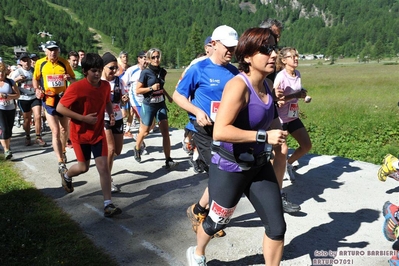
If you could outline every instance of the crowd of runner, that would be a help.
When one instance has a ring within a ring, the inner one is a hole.
[[[123,138],[134,138],[136,142],[134,149],[134,158],[139,164],[146,151],[144,138],[157,128],[162,136],[162,145],[165,157],[165,169],[172,170],[178,166],[171,156],[171,148],[166,101],[174,102],[188,113],[188,119],[182,147],[190,156],[189,161],[195,173],[205,172],[209,177],[209,183],[200,200],[187,208],[187,213],[197,237],[197,245],[189,248],[186,253],[189,265],[206,265],[205,248],[212,238],[226,236],[224,229],[230,220],[243,193],[249,199],[260,217],[265,229],[263,244],[264,258],[267,265],[278,265],[282,257],[286,227],[283,212],[291,213],[300,211],[300,206],[289,201],[282,185],[284,177],[295,182],[294,168],[296,161],[311,149],[311,143],[305,127],[299,118],[298,100],[307,97],[307,91],[302,88],[300,74],[296,69],[298,65],[298,51],[292,47],[279,50],[277,46],[283,26],[278,20],[267,19],[258,27],[246,30],[240,37],[232,27],[226,25],[218,26],[204,42],[204,54],[199,55],[183,73],[172,96],[164,89],[167,71],[161,67],[162,51],[154,47],[137,53],[137,64],[130,66],[127,52],[122,51],[117,57],[108,52],[102,55],[81,51],[69,51],[67,59],[60,57],[60,48],[55,41],[48,41],[44,46],[45,57],[40,58],[35,54],[22,53],[18,58],[17,67],[9,70],[4,63],[0,63],[0,126],[2,130],[0,138],[6,159],[12,159],[10,143],[15,118],[21,114],[26,146],[34,144],[43,147],[48,145],[41,136],[45,126],[49,126],[52,136],[51,140],[62,185],[68,194],[74,191],[73,178],[88,171],[90,160],[94,159],[99,175],[104,201],[104,216],[110,218],[123,212],[112,203],[111,194],[119,191],[111,176],[113,161],[122,152]],[[298,141],[299,146],[290,157],[286,140],[289,133]],[[66,147],[73,147],[78,162],[67,167]],[[138,135],[133,135],[130,130],[138,125]],[[230,63],[235,55],[239,68]],[[31,126],[35,130],[35,140],[31,139]]]

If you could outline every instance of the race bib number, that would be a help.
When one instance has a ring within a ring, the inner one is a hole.
[[[292,103],[289,105],[288,116],[289,117],[293,118],[293,117],[297,118],[298,117],[299,109],[298,103]]]
[[[113,111],[115,118],[115,120],[119,120],[124,118],[123,117],[121,109],[119,104],[113,104]],[[105,113],[105,116],[106,120],[109,120],[109,117],[107,113]]]
[[[34,93],[35,91],[33,87],[33,84],[29,83],[25,83],[20,87],[23,89],[31,92]]]
[[[216,120],[216,116],[218,109],[220,105],[220,101],[211,101],[210,112],[211,120],[214,121]]]
[[[159,103],[164,101],[164,96],[162,95],[158,95],[160,96],[154,96],[151,98],[150,103]]]
[[[118,104],[113,104],[113,112],[116,113],[121,112],[120,105]]]
[[[228,224],[236,208],[236,206],[235,206],[231,208],[226,208],[213,201],[212,201],[209,212],[208,216],[216,223],[219,224]]]
[[[62,74],[59,74],[55,75],[48,75],[46,76],[47,80],[47,83],[48,87],[64,87],[65,85],[64,75]]]
[[[24,83],[22,86],[23,89],[31,90],[33,87],[33,85],[32,84]]]
[[[5,106],[7,106],[11,104],[11,101],[9,100],[0,100],[0,105]]]

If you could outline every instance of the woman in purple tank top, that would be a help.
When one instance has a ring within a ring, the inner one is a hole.
[[[188,248],[186,254],[189,265],[206,265],[205,249],[214,234],[227,226],[242,195],[244,193],[260,217],[265,229],[263,244],[264,259],[267,265],[279,265],[282,258],[286,225],[283,215],[283,211],[279,186],[268,156],[270,151],[266,149],[272,145],[281,145],[286,142],[287,132],[282,131],[271,93],[272,84],[266,82],[266,76],[274,71],[275,62],[277,57],[274,37],[269,29],[259,28],[251,28],[244,32],[240,38],[235,52],[241,73],[232,79],[226,84],[216,118],[213,134],[214,141],[220,143],[215,150],[210,167],[208,188],[210,197],[209,204],[209,214],[198,228],[197,233],[197,246]]]

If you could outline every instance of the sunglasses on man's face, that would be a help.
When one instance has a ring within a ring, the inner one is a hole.
[[[278,53],[278,47],[275,45],[261,45],[263,46],[259,47],[259,52],[265,55],[269,55],[272,54],[273,50],[276,53]]]

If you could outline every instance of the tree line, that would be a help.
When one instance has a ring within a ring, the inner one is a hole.
[[[192,1],[170,0],[152,0],[127,2],[120,0],[50,0],[50,2],[71,9],[84,22],[81,24],[73,21],[66,12],[49,7],[47,2],[22,0],[15,2],[0,0],[2,7],[0,11],[0,30],[3,34],[0,44],[8,46],[15,45],[28,45],[30,51],[34,49],[44,40],[36,33],[45,30],[53,35],[52,39],[59,43],[64,51],[83,49],[87,51],[96,51],[93,34],[88,31],[89,26],[97,29],[109,36],[114,36],[114,46],[133,54],[154,47],[160,48],[163,53],[163,64],[168,67],[174,67],[186,65],[199,53],[203,51],[203,40],[210,35],[215,27],[224,24],[231,26],[240,34],[248,28],[258,26],[262,20],[269,17],[281,20],[285,27],[281,40],[280,46],[294,46],[303,54],[309,53],[353,57],[373,57],[377,59],[384,57],[396,57],[399,52],[399,2],[395,0],[354,0],[350,1],[330,0],[271,0],[264,4],[259,0],[198,0]]]

